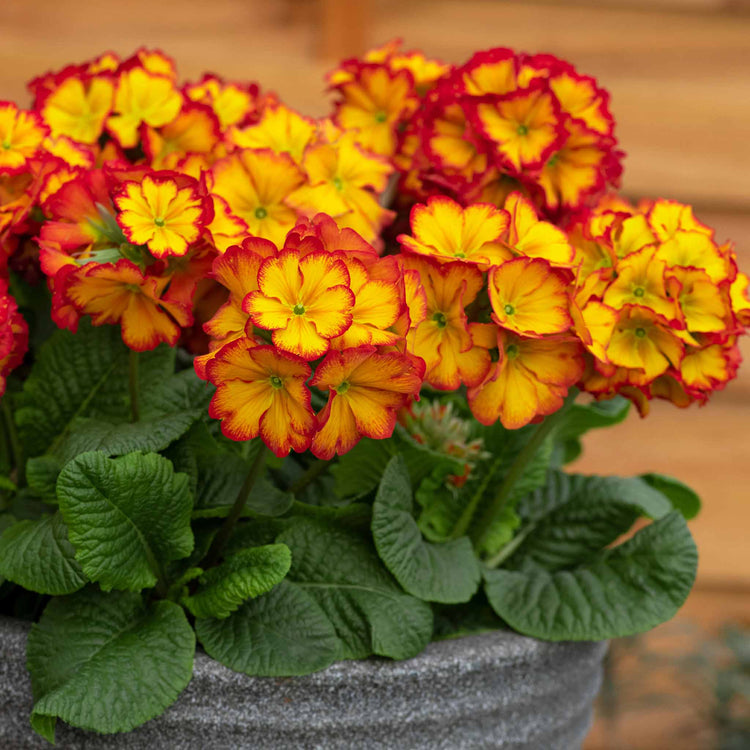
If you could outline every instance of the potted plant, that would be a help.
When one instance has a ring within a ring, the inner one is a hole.
[[[750,322],[747,276],[739,271],[731,244],[720,245],[687,206],[661,199],[633,205],[615,193],[622,166],[607,92],[558,58],[494,48],[454,67],[390,44],[335,69],[328,77],[335,104],[330,118],[305,118],[254,84],[228,82],[214,75],[181,85],[170,57],[144,48],[125,61],[111,53],[32,80],[30,109],[0,102],[0,229],[4,280],[0,296],[0,372],[2,380],[0,559],[5,744],[32,746],[24,704],[36,733],[53,742],[56,730],[71,747],[204,746],[206,732],[226,746],[576,746],[586,732],[606,640],[647,630],[672,617],[691,589],[698,557],[686,523],[699,509],[697,496],[672,477],[582,476],[565,472],[587,430],[617,424],[634,404],[644,417],[653,397],[700,405],[737,374],[739,337]]]

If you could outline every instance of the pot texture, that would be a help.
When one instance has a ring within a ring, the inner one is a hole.
[[[57,747],[66,750],[109,748],[204,750],[310,748],[424,749],[501,748],[546,750],[579,748],[590,724],[593,700],[600,685],[606,643],[548,643],[505,631],[433,643],[418,657],[401,663],[382,660],[338,663],[319,673],[301,678],[253,678],[233,672],[200,653],[196,656],[193,681],[166,714],[128,734],[103,736],[79,731],[58,723]],[[0,747],[10,750],[51,747],[31,732],[28,719],[32,704],[30,684],[25,667],[25,644],[28,625],[0,618]]]

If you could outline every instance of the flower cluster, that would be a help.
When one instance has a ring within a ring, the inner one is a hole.
[[[622,152],[618,152],[608,95],[593,78],[578,73],[573,66],[551,55],[525,55],[501,47],[478,53],[462,66],[448,66],[415,52],[403,54],[395,43],[370,52],[361,60],[348,60],[328,78],[337,95],[335,121],[345,128],[354,130],[362,143],[392,160],[401,173],[402,195],[422,200],[431,195],[448,194],[464,205],[487,201],[500,208],[507,194],[521,190],[547,216],[554,217],[589,204],[620,179]]]
[[[228,290],[229,298],[205,327],[212,340],[210,353],[196,359],[196,372],[217,387],[209,413],[222,421],[222,432],[236,441],[260,436],[278,456],[309,449],[319,458],[329,459],[350,450],[362,437],[385,438],[392,434],[399,409],[419,396],[425,364],[405,350],[405,334],[411,323],[405,274],[397,257],[381,257],[360,235],[348,228],[340,229],[332,218],[321,213],[309,221],[300,222],[286,237],[282,247],[256,236],[230,248],[214,261],[213,276]],[[313,408],[312,390],[329,398],[316,413]]]
[[[425,381],[434,388],[451,391],[466,385],[469,405],[476,419],[487,425],[499,420],[508,428],[517,428],[559,409],[570,387],[576,385],[602,399],[625,394],[645,412],[650,397],[668,398],[681,406],[700,401],[734,377],[740,357],[736,339],[748,324],[747,276],[738,272],[732,246],[717,246],[712,231],[697,221],[689,207],[666,201],[649,202],[637,210],[611,199],[571,222],[567,233],[539,219],[531,203],[516,191],[506,198],[503,210],[486,203],[462,207],[448,197],[434,197],[411,211],[411,235],[401,235],[405,268],[417,272],[427,300],[426,316],[408,335],[409,350],[426,362]]]

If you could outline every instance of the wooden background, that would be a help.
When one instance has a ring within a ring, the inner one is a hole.
[[[196,0],[3,0],[0,15],[0,98],[27,102],[24,84],[32,75],[112,49],[125,55],[142,45],[159,46],[176,58],[183,77],[194,78],[207,69],[231,78],[252,79],[279,92],[286,102],[311,115],[327,112],[322,75],[338,57],[357,53],[396,36],[431,55],[459,63],[476,50],[492,46],[509,46],[531,52],[550,52],[569,59],[611,91],[621,145],[627,152],[624,189],[630,197],[666,196],[694,204],[699,219],[717,227],[719,239],[734,238],[745,270],[750,269],[750,2],[746,0],[620,0],[499,2],[494,0]],[[654,470],[680,477],[701,493],[705,509],[692,526],[701,554],[698,583],[685,612],[711,628],[728,617],[750,621],[750,556],[748,550],[750,510],[750,366],[705,408],[682,411],[657,402],[649,419],[630,418],[625,424],[586,439],[586,455],[574,468],[589,472],[628,474]],[[594,738],[590,747],[669,747],[643,723],[634,745]],[[745,356],[750,355],[750,342],[744,341]]]

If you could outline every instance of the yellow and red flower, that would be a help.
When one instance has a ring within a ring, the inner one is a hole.
[[[301,452],[309,447],[316,423],[310,404],[310,392],[305,384],[311,373],[309,365],[299,357],[279,350],[271,346],[257,346],[245,339],[239,339],[224,346],[207,366],[208,379],[218,387],[209,407],[209,415],[221,421],[222,432],[232,440],[245,441],[259,436],[278,457],[286,456],[290,450]]]
[[[46,137],[49,131],[37,113],[18,109],[13,102],[0,102],[0,174],[16,174],[25,170],[30,159],[35,156]]]
[[[338,352],[331,351],[317,368],[310,385],[329,392],[329,401],[318,417],[319,427],[312,440],[311,450],[319,458],[327,460],[347,452],[363,437],[382,439],[390,437],[396,424],[397,410],[418,396],[424,370],[421,360],[396,352],[379,353],[373,346],[362,346]]]

